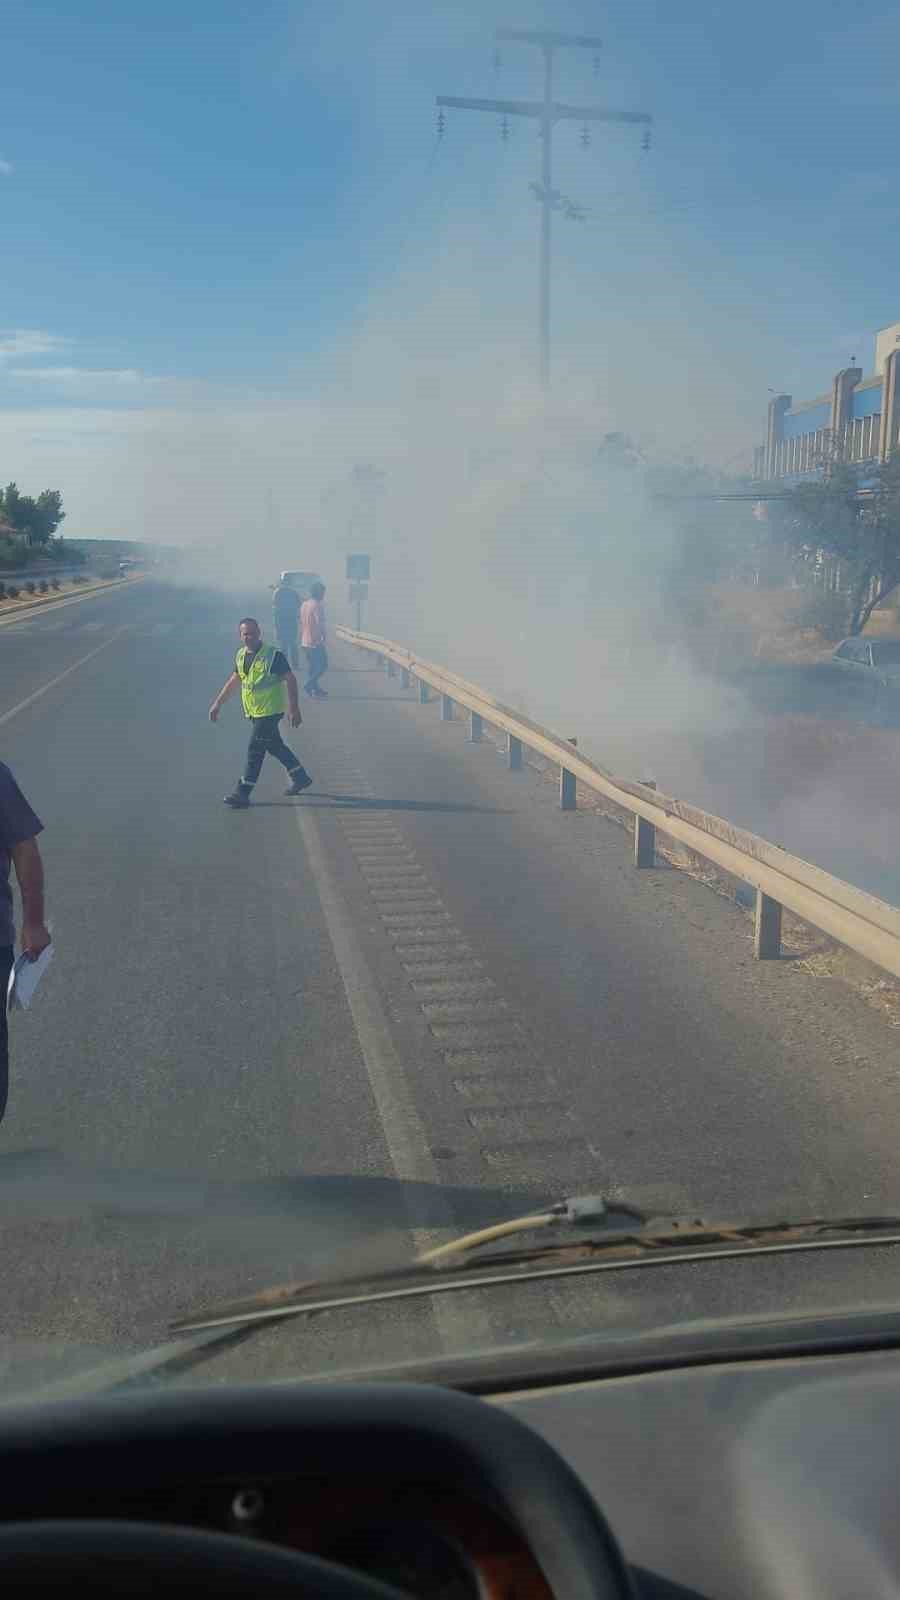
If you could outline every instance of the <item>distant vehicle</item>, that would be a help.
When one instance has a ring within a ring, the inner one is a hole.
[[[290,570],[280,573],[280,584],[288,584],[299,593],[301,600],[308,598],[310,586],[314,583],[321,580],[317,573],[303,571]]]
[[[869,706],[877,706],[900,695],[900,637],[865,639],[856,637],[843,640],[832,653],[831,665],[840,675],[841,686],[851,699]]]

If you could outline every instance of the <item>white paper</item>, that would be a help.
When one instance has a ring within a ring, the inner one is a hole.
[[[33,961],[23,954],[17,958],[10,974],[7,995],[7,1014],[16,1009],[28,1010],[35,992],[53,957],[54,948],[52,943]]]

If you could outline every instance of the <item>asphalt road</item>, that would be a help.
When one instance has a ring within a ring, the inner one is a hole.
[[[477,746],[346,647],[335,650],[327,703],[304,703],[304,727],[291,737],[316,782],[302,800],[285,799],[283,773],[268,762],[250,811],[234,815],[221,801],[240,771],[245,735],[236,703],[211,727],[206,707],[229,671],[243,598],[145,583],[0,627],[2,752],[47,825],[43,841],[56,960],[31,1013],[13,1018],[11,1098],[0,1134],[0,1209],[5,1264],[0,1381],[21,1362],[67,1351],[128,1350],[164,1337],[171,1316],[287,1278],[405,1259],[413,1247],[574,1192],[614,1191],[651,1206],[721,1215],[899,1210],[900,1049],[884,1017],[837,980],[814,976],[795,963],[753,964],[747,916],[697,882],[669,869],[635,874],[623,832],[591,814],[559,814],[552,789],[535,771],[511,775],[490,745]],[[314,1365],[380,1361],[557,1327],[577,1328],[768,1304],[775,1284],[785,1306],[833,1296],[835,1282],[793,1268],[781,1278],[679,1282],[658,1272],[646,1284],[511,1295],[506,1301],[358,1317],[350,1334],[326,1321],[303,1333],[303,1361]],[[281,1371],[301,1362],[295,1333],[261,1339],[248,1370]],[[841,1264],[846,1293],[880,1295],[884,1276]]]

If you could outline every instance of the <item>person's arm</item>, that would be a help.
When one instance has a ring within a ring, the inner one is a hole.
[[[22,904],[22,927],[21,938],[22,952],[34,961],[51,942],[51,936],[44,923],[44,876],[42,860],[36,838],[31,837],[13,846],[10,851],[20,889]]]
[[[296,728],[302,724],[302,716],[300,711],[297,679],[293,672],[289,671],[285,676],[284,681],[286,685],[288,702],[290,725]]]
[[[240,678],[236,670],[231,675],[211,705],[209,711],[209,718],[211,722],[216,722],[220,708],[235,692],[240,685]]]

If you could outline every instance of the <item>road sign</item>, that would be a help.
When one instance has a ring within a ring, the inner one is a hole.
[[[352,554],[346,556],[346,575],[348,580],[367,582],[370,578],[370,558],[368,554]]]
[[[351,603],[363,601],[367,599],[368,593],[368,584],[363,582],[350,583],[348,587],[348,598]]]

